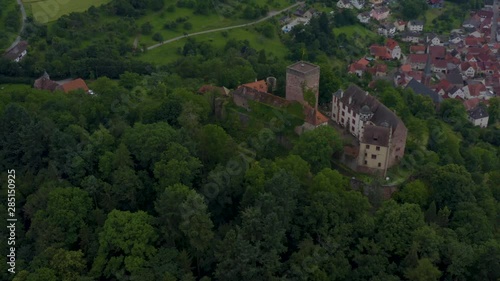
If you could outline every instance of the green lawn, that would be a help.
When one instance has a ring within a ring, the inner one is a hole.
[[[75,12],[81,12],[86,11],[89,7],[94,6],[99,6],[106,3],[110,2],[112,0],[75,0],[71,1],[51,0],[22,0],[27,10],[28,14],[33,16],[36,21],[43,23],[45,23],[57,20],[61,16]]]
[[[229,39],[244,40],[248,40],[251,47],[257,50],[265,49],[268,54],[273,54],[280,58],[284,58],[287,54],[287,50],[276,34],[274,39],[269,39],[260,34],[252,27],[240,28],[227,31],[228,35],[226,39],[221,32],[217,32],[191,37],[200,42],[208,42],[217,48],[222,48]],[[182,48],[187,40],[182,39],[181,40],[164,45],[149,51],[142,55],[140,59],[144,61],[156,64],[166,64],[174,61],[180,56],[177,52],[178,48]]]
[[[192,9],[176,7],[175,12],[169,12],[164,9],[160,11],[149,13],[147,17],[142,17],[137,20],[138,27],[147,22],[149,22],[153,26],[153,30],[151,34],[143,36],[139,39],[139,44],[145,44],[149,46],[157,43],[152,38],[152,34],[159,33],[160,33],[165,41],[182,35],[185,33],[191,33],[236,25],[247,23],[256,20],[248,20],[237,18],[226,18],[221,14],[216,12],[209,15],[204,15],[194,14]],[[268,4],[269,0],[256,0],[255,2],[260,5],[268,5],[270,10],[281,10],[293,4],[285,0],[274,0],[270,2],[273,4]],[[187,21],[193,26],[189,29],[184,29],[184,22],[178,24],[178,26],[174,29],[165,29],[164,25],[180,18],[187,18]]]
[[[441,15],[446,13],[446,14],[450,15],[451,21],[451,27],[456,28],[460,27],[463,19],[455,18],[456,13],[455,11],[461,8],[455,3],[450,2],[445,0],[445,4],[443,8],[429,8],[425,13],[424,17],[422,18],[425,22],[424,29],[428,32],[434,31],[439,33],[443,32],[444,33],[448,33],[452,30],[441,30],[440,26],[435,26],[437,25],[432,22],[436,19]],[[448,20],[446,23],[449,24]]]

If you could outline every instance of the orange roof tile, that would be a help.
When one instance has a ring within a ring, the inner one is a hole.
[[[59,86],[57,89],[64,91],[66,93],[79,89],[81,89],[87,92],[89,89],[84,80],[80,78],[79,78],[72,81]]]
[[[258,91],[267,93],[268,92],[268,88],[267,84],[265,80],[261,80],[257,81],[241,85],[240,87],[243,86],[254,89]]]

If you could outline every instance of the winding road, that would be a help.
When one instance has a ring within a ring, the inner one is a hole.
[[[147,47],[147,50],[151,50],[166,44],[174,42],[180,40],[184,38],[210,33],[222,31],[254,25],[267,20],[275,16],[293,8],[300,5],[304,3],[305,2],[297,2],[297,3],[286,8],[282,10],[276,11],[270,11],[267,16],[263,18],[256,21],[244,24],[215,29],[197,32],[189,34],[176,37],[159,43],[151,46]]]
[[[26,12],[24,6],[22,2],[22,0],[17,0],[18,5],[20,6],[20,10],[22,15],[22,23],[21,28],[19,32],[19,34],[15,40],[7,50],[9,50],[18,44],[21,40],[21,35],[25,27],[26,18],[27,18]]]

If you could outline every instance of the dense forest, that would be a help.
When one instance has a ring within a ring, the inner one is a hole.
[[[329,127],[314,130],[295,138],[291,149],[282,149],[277,137],[290,129],[286,113],[271,120],[272,126],[243,126],[231,118],[216,118],[211,103],[215,94],[198,95],[170,75],[164,75],[161,81],[180,85],[173,87],[151,84],[152,76],[144,78],[143,86],[128,90],[125,83],[99,78],[93,85],[96,97],[76,92],[71,94],[53,93],[29,89],[15,90],[1,96],[0,135],[3,179],[9,169],[16,169],[16,203],[18,207],[17,270],[14,280],[376,280],[495,280],[499,278],[500,245],[498,241],[500,164],[498,160],[499,133],[491,130],[484,132],[460,122],[458,108],[435,113],[432,106],[411,93],[380,84],[377,93],[387,104],[395,96],[394,105],[402,110],[413,137],[408,144],[408,157],[417,156],[411,151],[422,149],[424,157],[410,167],[415,173],[390,200],[384,202],[366,197],[361,192],[350,190],[349,179],[331,167],[330,159],[342,144],[338,133]],[[427,130],[431,135],[427,143],[415,136],[424,135]],[[459,132],[452,132],[452,122],[457,122]],[[2,280],[11,279],[4,269]],[[5,184],[2,188],[2,199],[7,195]],[[2,200],[2,213],[7,209]]]
[[[370,81],[345,74],[345,70],[332,62],[332,58],[353,58],[363,53],[360,43],[371,44],[374,39],[331,34],[332,27],[353,24],[353,16],[349,13],[333,19],[324,14],[283,37],[289,56],[284,60],[263,50],[255,50],[248,41],[229,40],[221,48],[189,38],[185,43],[179,59],[168,65],[151,65],[140,61],[126,38],[138,28],[134,23],[135,13],[98,30],[107,36],[88,41],[95,31],[92,22],[104,12],[129,12],[140,13],[156,7],[158,1],[135,1],[119,0],[99,8],[64,17],[48,27],[29,22],[26,32],[34,46],[30,55],[18,65],[5,61],[0,62],[0,78],[10,82],[23,82],[29,85],[0,84],[0,170],[2,181],[0,196],[2,218],[7,216],[7,171],[15,169],[16,237],[16,274],[11,274],[3,264],[0,279],[21,281],[160,280],[368,280],[377,281],[500,280],[500,129],[500,99],[490,100],[490,127],[482,130],[469,124],[462,103],[448,99],[437,110],[430,99],[379,80],[369,91],[400,116],[409,130],[405,158],[389,175],[403,178],[391,200],[382,200],[378,193],[386,179],[354,173],[376,192],[367,196],[351,187],[352,173],[338,166],[339,153],[344,143],[339,133],[330,127],[322,127],[298,136],[293,132],[297,117],[279,109],[252,115],[250,121],[242,122],[231,99],[216,92],[197,94],[197,88],[207,83],[234,88],[241,84],[270,76],[278,78],[277,95],[283,95],[286,65],[304,58],[321,66],[320,101],[322,106],[331,101],[331,93],[352,83],[366,87]],[[49,92],[31,89],[31,82],[46,69],[55,77],[84,77],[96,94]],[[180,5],[192,5],[193,11],[205,1],[179,1]],[[10,246],[2,242],[0,251],[8,254]],[[3,238],[9,235],[7,228],[2,227],[0,232]]]

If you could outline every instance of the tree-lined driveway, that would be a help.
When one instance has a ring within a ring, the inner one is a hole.
[[[174,42],[180,40],[184,38],[200,35],[210,33],[222,31],[254,25],[267,20],[277,15],[287,11],[297,6],[304,4],[304,2],[299,2],[286,8],[282,10],[276,11],[270,11],[267,16],[263,18],[256,21],[244,24],[215,29],[197,32],[176,37],[159,43],[151,46],[147,47],[148,50],[151,50],[166,44]]]

